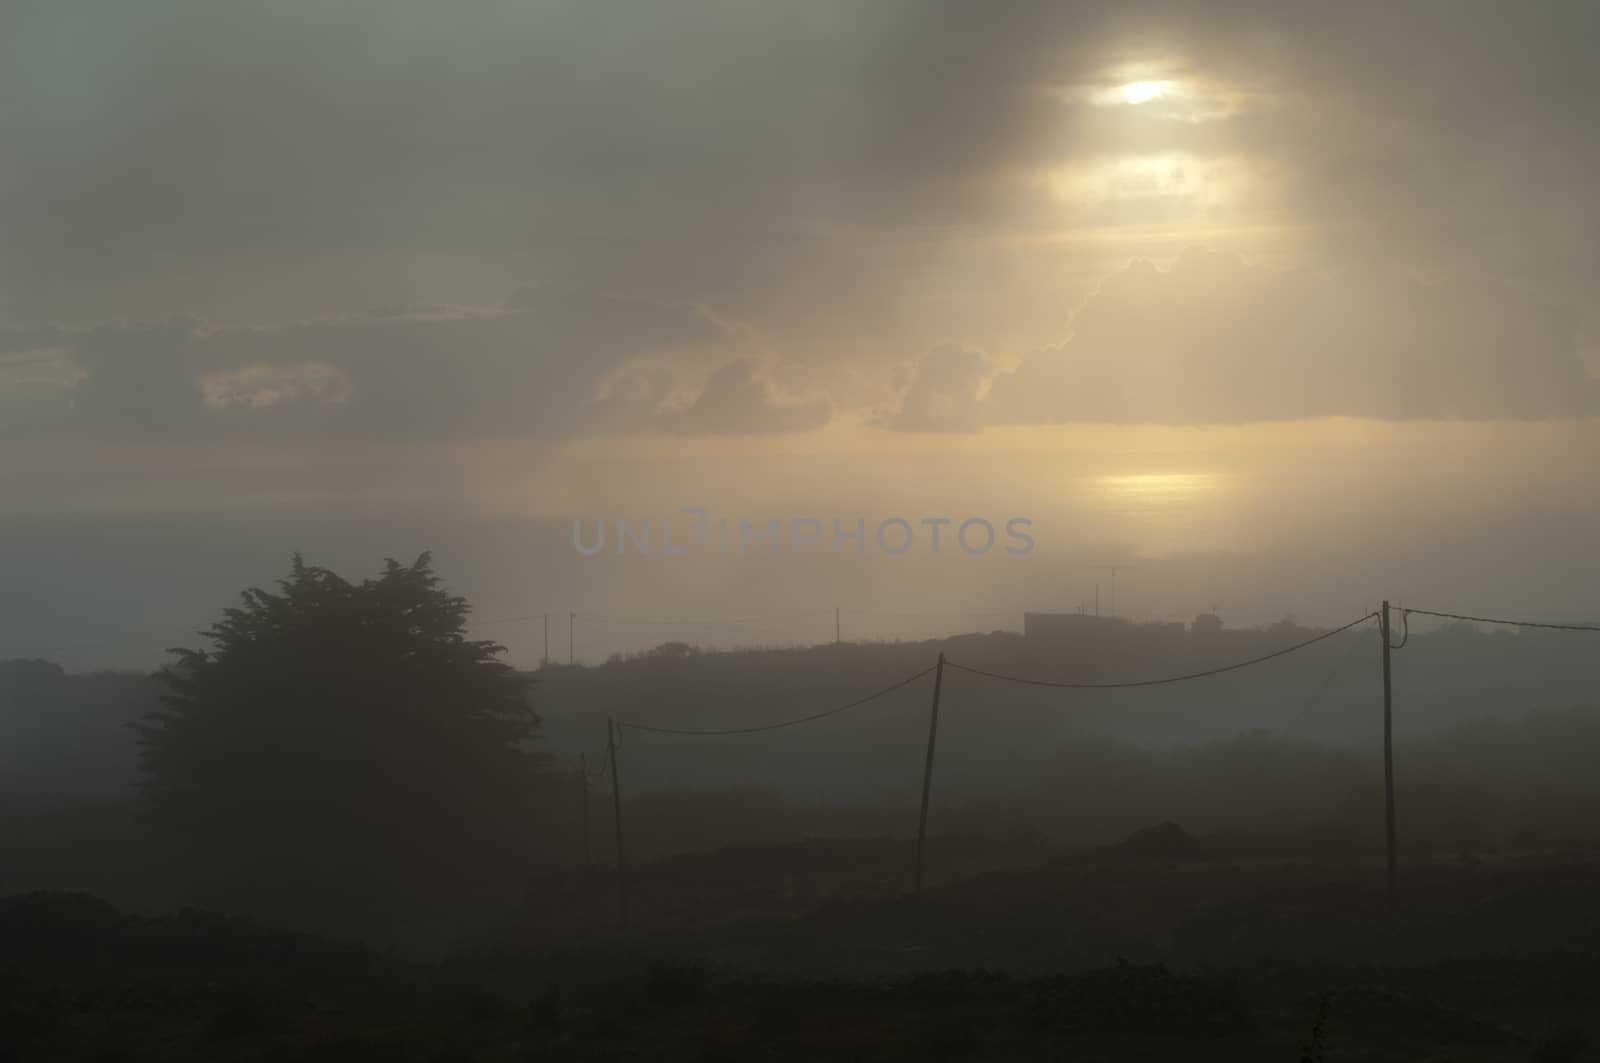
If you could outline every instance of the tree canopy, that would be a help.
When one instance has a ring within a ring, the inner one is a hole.
[[[296,557],[276,592],[250,588],[205,634],[210,648],[173,650],[177,660],[162,671],[165,707],[139,726],[145,790],[157,825],[215,869],[277,889],[311,890],[324,903],[346,890],[356,904],[376,889],[392,896],[486,870],[527,844],[527,823],[537,801],[543,758],[528,747],[539,731],[523,677],[498,658],[504,647],[464,635],[470,604],[442,588],[426,552],[409,566],[389,559],[379,576],[354,583]]]

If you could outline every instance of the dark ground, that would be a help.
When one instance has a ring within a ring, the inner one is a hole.
[[[130,916],[86,895],[31,893],[0,900],[0,1060],[1060,1060],[1564,1061],[1598,1058],[1586,1039],[1600,1030],[1600,860],[1587,848],[1417,855],[1391,905],[1380,867],[1329,838],[1193,837],[1169,823],[1103,849],[1052,854],[1025,840],[937,839],[929,855],[947,868],[920,900],[903,896],[909,845],[867,842],[741,847],[642,865],[630,874],[633,932],[619,935],[610,869],[541,882],[518,914],[483,947],[429,963],[193,911],[159,919]]]

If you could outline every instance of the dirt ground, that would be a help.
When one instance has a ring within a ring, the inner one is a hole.
[[[84,895],[30,894],[0,900],[0,1059],[745,1060],[943,1060],[1122,1059],[1559,1061],[1595,1058],[1587,1038],[1600,1031],[1600,860],[1589,847],[1420,855],[1406,865],[1392,899],[1370,854],[1303,837],[1198,837],[1165,823],[1105,848],[1060,852],[1026,840],[936,839],[928,855],[943,868],[920,897],[907,895],[910,844],[861,842],[739,847],[630,868],[630,928],[620,928],[612,867],[536,883],[525,908],[476,947],[427,964],[203,913],[140,919]]]

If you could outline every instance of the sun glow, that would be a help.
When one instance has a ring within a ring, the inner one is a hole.
[[[1173,472],[1169,473],[1140,473],[1096,476],[1091,483],[1096,492],[1109,498],[1156,504],[1184,501],[1219,491],[1224,477],[1214,473]]]
[[[1170,82],[1153,80],[1131,82],[1118,87],[1116,92],[1121,101],[1129,105],[1138,105],[1167,96],[1172,87]]]
[[[1247,159],[1173,152],[1138,155],[1100,157],[1083,163],[1075,163],[1042,175],[1051,195],[1060,203],[1081,207],[1134,202],[1184,204],[1196,209],[1232,208],[1249,202],[1270,187],[1270,174],[1260,173]]]
[[[1188,71],[1181,77],[1151,76],[1157,69],[1145,63],[1137,69],[1115,69],[1088,83],[1082,83],[1068,93],[1070,99],[1097,107],[1138,111],[1141,116],[1197,124],[1228,117],[1246,109],[1269,105],[1271,100],[1259,93],[1253,94],[1204,74]]]

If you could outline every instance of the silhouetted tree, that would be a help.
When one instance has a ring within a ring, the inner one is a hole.
[[[525,678],[497,659],[504,647],[463,636],[469,603],[442,590],[425,553],[409,567],[389,559],[381,575],[355,584],[296,558],[278,593],[253,588],[205,634],[213,648],[172,650],[179,660],[160,674],[169,688],[165,708],[140,726],[144,785],[158,827],[189,848],[235,892],[271,895],[278,905],[328,914],[450,894],[476,877],[504,871],[528,845],[527,825],[539,792],[543,757],[526,748],[539,724],[526,699]]]

